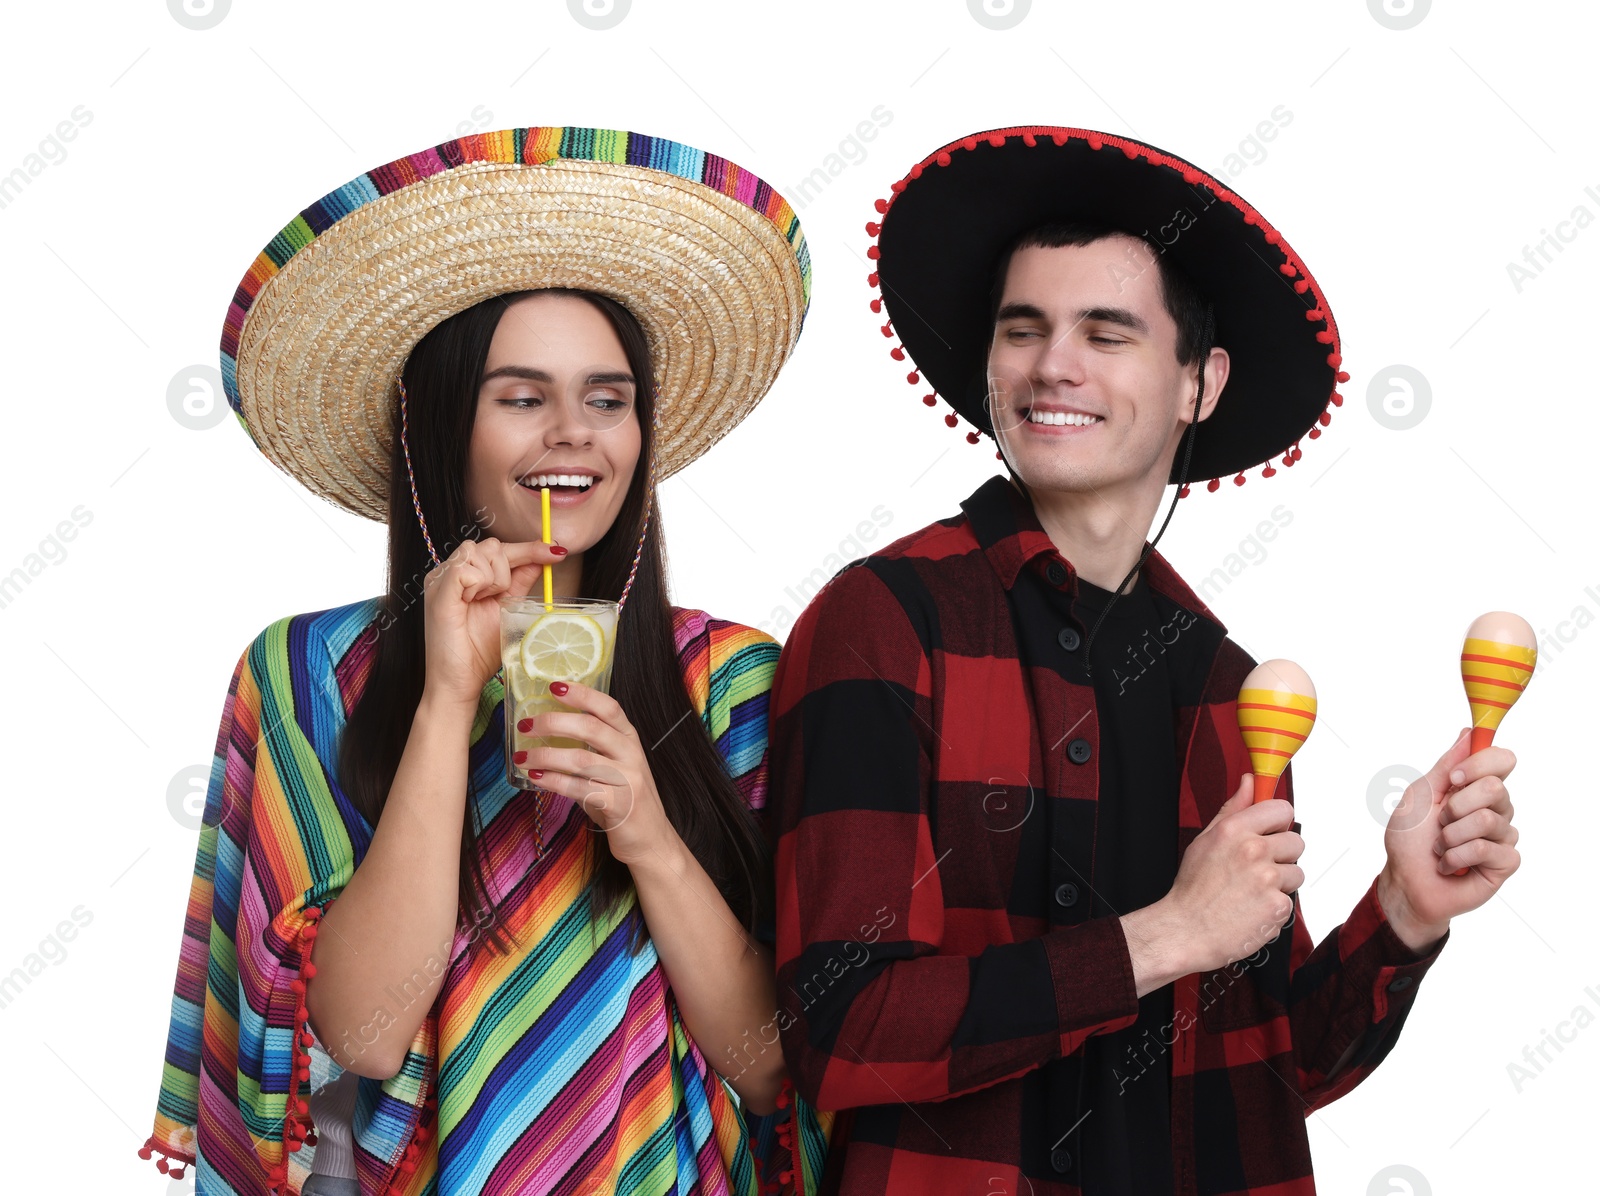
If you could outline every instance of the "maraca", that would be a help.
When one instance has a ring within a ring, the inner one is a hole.
[[[1536,637],[1530,623],[1513,613],[1494,610],[1475,619],[1467,630],[1460,658],[1461,674],[1472,718],[1470,753],[1475,753],[1491,745],[1500,722],[1525,689],[1537,661]],[[1456,876],[1467,875],[1468,868],[1455,871]]]
[[[1314,724],[1317,705],[1314,686],[1305,671],[1291,660],[1275,659],[1260,663],[1247,675],[1241,687],[1237,705],[1238,724],[1250,757],[1255,778],[1254,803],[1272,799],[1278,781],[1290,759],[1304,742]]]

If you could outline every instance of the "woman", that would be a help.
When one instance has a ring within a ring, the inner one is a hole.
[[[389,579],[384,596],[274,623],[240,657],[224,708],[182,948],[152,1151],[196,1168],[199,1192],[322,1193],[731,1192],[815,1188],[831,1119],[792,1097],[776,1044],[768,869],[759,818],[765,799],[766,696],[778,648],[765,634],[668,603],[654,483],[704,452],[764,395],[798,335],[809,295],[809,263],[797,221],[780,196],[732,164],[678,144],[613,131],[522,129],[460,139],[377,169],[309,207],[265,250],[239,288],[223,342],[229,401],[266,455],[321,496],[388,523]],[[519,761],[543,787],[529,794],[507,783],[498,599],[528,593],[550,565],[556,594],[621,601],[611,697],[576,683],[526,730],[584,740],[593,749],[538,748]],[[540,544],[540,485],[551,487],[553,545]]]

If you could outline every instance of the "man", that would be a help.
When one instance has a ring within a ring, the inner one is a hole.
[[[823,1190],[847,1193],[1314,1193],[1305,1117],[1360,1083],[1390,1051],[1454,916],[1481,905],[1519,865],[1504,779],[1515,761],[1501,746],[1469,755],[1464,734],[1405,795],[1384,834],[1388,861],[1344,923],[1315,946],[1292,896],[1305,880],[1289,770],[1271,799],[1257,803],[1236,713],[1240,684],[1255,663],[1145,537],[1168,483],[1228,474],[1299,457],[1299,438],[1318,435],[1341,374],[1337,332],[1319,288],[1281,237],[1239,197],[1189,164],[1141,143],[1083,130],[1027,128],[980,135],[950,144],[910,171],[869,231],[889,324],[919,369],[978,434],[993,435],[1006,466],[946,517],[841,570],[802,613],[785,646],[772,690],[772,764],[781,1042],[798,1091],[822,1109],[838,1110]]]

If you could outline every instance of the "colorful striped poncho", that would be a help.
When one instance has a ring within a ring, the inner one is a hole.
[[[652,943],[633,956],[626,949],[635,896],[591,933],[582,862],[590,821],[566,798],[546,798],[544,859],[534,862],[532,801],[504,780],[503,689],[492,679],[481,695],[468,758],[477,793],[480,856],[491,897],[523,949],[496,956],[483,935],[458,925],[439,992],[398,1073],[385,1081],[360,1077],[352,1130],[360,1192],[409,1196],[614,1192],[755,1196],[791,1180],[798,1194],[816,1191],[832,1119],[787,1093],[778,1114],[750,1116],[687,1035]],[[232,677],[218,734],[180,952],[153,1135],[139,1153],[178,1177],[192,1163],[199,1195],[297,1193],[313,1169],[316,1135],[305,1127],[306,1096],[341,1070],[314,1043],[303,1005],[317,920],[354,874],[374,831],[339,787],[334,765],[340,733],[371,671],[378,598],[272,623],[245,649]],[[753,811],[765,810],[768,694],[779,646],[760,631],[675,607],[674,623],[680,662],[696,710]]]

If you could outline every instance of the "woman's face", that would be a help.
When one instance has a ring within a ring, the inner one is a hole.
[[[642,446],[635,394],[637,384],[621,343],[606,316],[588,302],[570,295],[536,294],[509,304],[493,335],[481,384],[468,461],[467,500],[487,533],[505,542],[541,539],[540,485],[550,486],[552,537],[576,558],[596,543],[612,525],[628,491]]]

